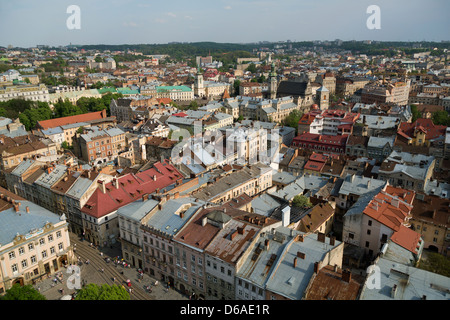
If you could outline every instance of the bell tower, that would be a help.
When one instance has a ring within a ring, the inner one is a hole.
[[[277,79],[277,75],[275,69],[275,65],[273,62],[271,66],[270,80],[269,87],[270,95],[270,99],[275,99],[276,97],[278,83]]]

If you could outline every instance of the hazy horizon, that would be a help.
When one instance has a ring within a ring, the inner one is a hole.
[[[321,40],[332,41],[339,39],[346,41],[359,41],[368,40],[388,42],[398,41],[409,42],[423,41],[438,42],[449,40],[450,21],[446,15],[450,10],[450,1],[442,0],[398,0],[394,1],[348,0],[280,0],[276,1],[260,0],[195,0],[190,2],[179,0],[160,2],[149,0],[58,0],[43,0],[39,2],[30,0],[18,0],[7,2],[0,0],[0,27],[3,31],[0,40],[0,46],[8,46],[28,48],[38,45],[60,46],[75,45],[113,45],[166,44],[172,42],[208,42],[241,44],[256,43],[262,41],[275,42],[291,40],[295,42]],[[371,5],[379,5],[381,13],[381,29],[369,30],[365,24],[371,14],[365,11]],[[66,12],[69,5],[77,5],[80,9],[80,29],[70,30],[65,23],[71,14]]]

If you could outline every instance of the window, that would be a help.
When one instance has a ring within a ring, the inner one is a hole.
[[[21,261],[22,268],[25,269],[27,266],[27,260],[25,259]]]
[[[56,233],[56,237],[59,238],[61,238],[61,231],[57,231]]]
[[[365,247],[368,248],[370,244],[368,240],[367,242],[366,240]]]
[[[15,258],[15,253],[16,252],[12,251],[10,252],[9,253],[9,259],[11,260]]]
[[[50,251],[51,255],[55,254],[55,248],[53,245],[50,249]]]
[[[53,235],[48,235],[48,241],[51,242],[53,241]]]
[[[349,237],[350,239],[354,239],[354,234],[353,233],[349,233]]]
[[[369,220],[368,223],[369,226],[372,226],[372,220]]]
[[[370,235],[371,234],[371,230],[369,229],[367,229],[367,235]]]
[[[12,267],[12,271],[13,273],[17,273],[18,272],[18,268],[17,264],[13,264]]]
[[[35,264],[37,262],[36,255],[33,255],[33,257],[32,255],[30,259],[31,263],[31,264]]]
[[[47,252],[48,251],[44,250],[42,252],[42,258],[46,258],[47,256]]]
[[[43,238],[42,237],[39,241],[39,242],[42,247],[45,243],[45,239]]]
[[[24,247],[21,247],[18,249],[19,255],[23,255],[25,252]]]
[[[59,243],[58,246],[58,248],[61,252],[63,249],[63,243]]]

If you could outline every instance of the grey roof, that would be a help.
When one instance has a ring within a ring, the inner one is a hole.
[[[377,148],[382,148],[387,144],[389,144],[393,148],[395,137],[379,137],[371,136],[368,141],[368,147]]]
[[[44,172],[35,182],[35,184],[45,187],[50,187],[54,185],[57,182],[65,175],[67,170],[67,166],[57,164],[50,173]]]
[[[77,128],[83,126],[89,126],[89,123],[85,122],[78,122],[80,123],[76,123],[64,125],[61,126],[62,129],[66,129]]]
[[[314,264],[319,261],[323,261],[327,253],[342,243],[336,240],[333,246],[329,244],[330,238],[326,238],[324,243],[317,241],[319,235],[315,233],[305,236],[303,242],[295,241],[291,240],[285,247],[282,253],[282,257],[276,264],[273,271],[266,284],[266,290],[276,293],[293,300],[300,300],[314,273]],[[305,254],[305,258],[303,259],[297,257],[297,252],[301,252]],[[294,269],[293,264],[294,258],[297,258],[297,266]]]
[[[306,192],[311,195],[313,195],[322,187],[327,184],[328,178],[320,177],[312,175],[304,175],[299,177],[293,182],[281,189],[274,192],[270,192],[270,194],[277,197],[288,201],[292,200],[296,196],[302,194]]]
[[[389,260],[384,258],[380,258],[375,264],[380,270],[380,276],[379,283],[381,284],[380,288],[370,289],[367,285],[371,279],[367,280],[362,290],[360,300],[421,300],[425,295],[427,300],[450,300],[450,278],[434,273]],[[395,284],[397,289],[394,299],[391,295],[392,289]]]
[[[272,181],[275,182],[286,184],[287,184],[291,183],[295,181],[297,177],[288,172],[276,172],[272,177]]]
[[[55,224],[61,221],[61,217],[54,213],[27,200],[16,200],[16,203],[20,203],[19,212],[15,212],[15,208],[12,208],[2,211],[0,215],[0,245],[11,243],[17,234],[22,235],[28,235],[33,229],[38,231],[45,226],[47,222]],[[27,207],[29,207],[30,211],[29,213],[25,212]]]
[[[158,201],[151,199],[144,201],[140,199],[118,209],[117,212],[118,215],[122,216],[135,221],[140,221],[154,208],[160,203]]]
[[[339,194],[348,195],[350,194],[361,195],[374,190],[381,190],[387,183],[386,181],[382,180],[355,175],[347,175],[344,180],[339,190]]]
[[[272,232],[268,232],[262,233],[252,251],[245,260],[236,275],[236,276],[252,283],[257,286],[294,300],[300,300],[314,272],[314,263],[318,261],[322,261],[328,251],[342,243],[336,240],[334,247],[329,244],[329,238],[326,238],[324,243],[317,241],[318,234],[311,234],[307,235],[301,232],[283,227],[278,227]],[[297,267],[293,269],[293,261],[299,251],[305,254],[305,259],[297,258]],[[304,242],[294,241],[295,235],[304,235]],[[269,240],[269,244],[268,248],[265,247],[265,240]]]
[[[91,185],[92,185],[93,181],[87,178],[83,177],[80,176],[70,188],[66,193],[66,195],[76,199],[80,199],[82,195],[86,192]]]
[[[147,222],[147,226],[151,228],[159,231],[164,233],[168,236],[174,236],[193,215],[199,209],[206,203],[202,201],[193,198],[188,197],[184,198],[173,199],[169,200],[162,205],[162,209],[153,214]],[[184,212],[183,218],[180,217],[179,213],[184,210],[185,206],[189,208]]]
[[[14,170],[10,173],[14,175],[20,176],[24,173],[36,163],[36,161],[34,160],[27,159],[27,160],[20,162],[20,164],[14,168]]]
[[[259,214],[265,216],[270,216],[275,209],[279,207],[280,207],[281,203],[267,193],[263,193],[251,201],[251,206],[253,210],[254,213]]]
[[[61,127],[53,127],[55,128],[50,128],[46,130],[41,130],[41,131],[44,135],[48,135],[61,134],[63,133],[63,131]]]

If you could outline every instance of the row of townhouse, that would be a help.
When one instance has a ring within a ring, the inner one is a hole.
[[[306,234],[286,227],[287,223],[258,214],[233,208],[226,204],[216,205],[188,196],[181,197],[177,194],[172,197],[166,198],[153,197],[127,205],[118,211],[123,253],[126,260],[134,263],[155,278],[167,283],[172,287],[197,299],[220,300],[278,299],[302,299],[312,276],[324,266],[328,265],[341,267],[343,244],[322,234]],[[289,209],[282,214],[289,216]],[[289,221],[289,217],[284,217],[284,221]]]

